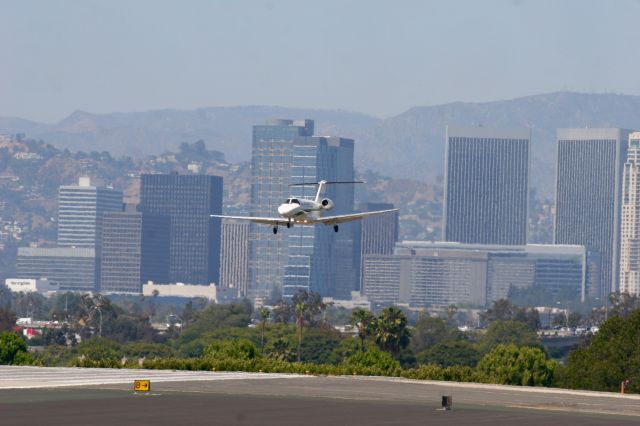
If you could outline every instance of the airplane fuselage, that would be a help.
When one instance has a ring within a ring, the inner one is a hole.
[[[325,211],[329,210],[334,206],[331,200],[326,198],[318,202],[309,199],[299,198],[289,198],[284,203],[279,206],[277,210],[280,217],[287,219],[293,224],[303,224],[316,221],[320,218]]]

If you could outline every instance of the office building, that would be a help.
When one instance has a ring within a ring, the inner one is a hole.
[[[248,292],[249,272],[249,243],[250,223],[245,222],[239,223],[234,223],[223,221],[221,229],[221,247],[220,270],[220,287],[234,289],[236,289],[237,296],[246,297]]]
[[[417,307],[444,306],[451,304],[463,304],[479,306],[490,305],[493,301],[507,297],[511,288],[524,288],[538,287],[553,296],[579,300],[585,300],[589,283],[589,272],[587,250],[582,246],[529,245],[522,246],[506,245],[502,246],[465,244],[442,242],[437,243],[412,241],[398,243],[393,255],[365,255],[363,264],[363,287],[365,296],[374,304],[404,304]]]
[[[554,244],[585,245],[590,251],[599,253],[601,267],[600,290],[589,292],[592,297],[606,297],[611,292],[617,290],[619,258],[622,179],[629,131],[615,128],[606,128],[598,129],[587,128],[583,129],[558,129],[557,136],[558,141],[557,162],[556,209],[554,225]]]
[[[58,247],[80,247],[95,248],[98,255],[100,250],[100,241],[102,230],[102,218],[104,213],[112,211],[123,211],[123,199],[122,192],[109,188],[102,188],[91,185],[90,177],[80,177],[78,185],[60,186],[59,191],[58,220]]]
[[[640,132],[634,132],[629,135],[629,139],[626,163],[624,163],[621,214],[621,239],[620,262],[620,284],[619,289],[621,293],[627,293],[640,296]]]
[[[202,284],[217,283],[219,279],[220,241],[220,220],[209,216],[213,214],[221,214],[222,202],[222,178],[218,176],[204,175],[182,175],[172,174],[141,175],[140,202],[139,208],[142,213],[169,217],[170,224],[169,233],[170,237],[169,282],[181,282],[189,284]]]
[[[140,294],[142,290],[142,284],[150,281],[164,283],[169,282],[169,248],[170,240],[169,236],[170,222],[168,217],[141,213],[134,210],[122,212],[109,212],[104,215],[103,224],[100,289],[101,293],[121,293]]]
[[[290,193],[293,141],[300,137],[313,135],[314,123],[311,119],[298,121],[271,119],[264,125],[253,126],[252,157],[251,205],[251,215],[267,217],[276,214],[278,206],[291,195]],[[282,292],[284,268],[288,255],[288,235],[283,232],[274,235],[269,227],[252,224],[250,236],[250,298],[269,298]]]
[[[363,218],[355,223],[357,239],[357,249],[359,268],[359,287],[358,291],[361,291],[362,287],[361,279],[364,256],[372,254],[389,255],[393,253],[399,234],[399,216],[398,212],[391,212]],[[394,209],[394,205],[387,203],[365,203],[360,208],[361,211],[370,211]]]
[[[445,178],[443,222],[443,235],[445,241],[481,244],[502,244],[521,245],[526,244],[527,229],[530,137],[530,129],[494,129],[482,127],[462,127],[448,126],[446,132]]]
[[[253,298],[271,298],[279,295],[290,297],[301,289],[316,291],[326,296],[352,291],[357,285],[357,265],[354,246],[355,230],[352,224],[341,225],[338,234],[334,233],[332,227],[320,226],[296,226],[273,235],[271,227],[252,224],[250,235],[250,284],[249,295]],[[273,216],[282,202],[290,196],[314,198],[317,189],[315,182],[322,180],[353,181],[353,140],[336,137],[313,137],[314,124],[312,120],[269,120],[265,125],[253,126],[251,215],[256,216]],[[353,185],[329,185],[325,195],[333,200],[335,207],[329,214],[338,214],[351,212],[353,208]],[[310,185],[290,187],[291,183],[310,183]]]
[[[309,290],[317,292],[323,296],[349,297],[357,284],[357,262],[354,249],[355,227],[349,223],[340,224],[339,232],[335,233],[332,226],[296,226],[287,230],[288,242],[288,255],[285,265],[282,291],[285,298],[292,297],[298,290]],[[291,196],[298,198],[315,198],[317,190],[315,183],[321,180],[348,182],[354,180],[353,158],[354,140],[337,137],[301,137],[293,141],[291,180],[293,184],[310,183],[309,185],[291,187]],[[324,197],[332,200],[335,206],[325,215],[338,215],[353,212],[354,184],[328,185]]]
[[[99,266],[96,261],[95,248],[74,248],[70,247],[54,248],[35,248],[19,247],[18,251],[17,264],[17,278],[34,279],[41,279],[45,278],[49,281],[58,283],[59,289],[65,291],[93,292],[97,291],[97,279],[99,275]]]

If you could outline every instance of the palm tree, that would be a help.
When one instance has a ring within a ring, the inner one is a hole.
[[[264,341],[266,326],[266,324],[269,318],[270,314],[270,310],[266,308],[263,308],[259,311],[261,323],[261,348],[264,353]]]
[[[375,318],[371,312],[367,310],[363,309],[357,309],[352,312],[351,319],[352,324],[358,329],[358,335],[361,340],[361,351],[365,353],[365,341],[368,335],[373,331],[373,327]]]
[[[305,316],[307,309],[307,305],[304,303],[297,303],[295,306],[296,318],[297,336],[298,340],[297,351],[297,362],[301,362],[301,348],[303,331]]]
[[[407,319],[402,310],[396,307],[388,307],[383,310],[375,321],[375,339],[380,349],[389,352],[395,357],[399,354],[400,350],[404,348],[409,344],[410,332],[407,326]]]

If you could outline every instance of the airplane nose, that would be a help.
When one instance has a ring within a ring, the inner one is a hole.
[[[281,215],[285,215],[290,209],[288,205],[280,205],[278,208],[278,213]]]

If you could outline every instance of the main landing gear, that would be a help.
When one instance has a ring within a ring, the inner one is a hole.
[[[336,225],[333,226],[335,227],[333,227],[335,232],[338,232],[339,231],[339,227],[336,223]]]
[[[279,227],[275,226],[273,228],[273,234],[277,234],[278,230],[278,228]]]

